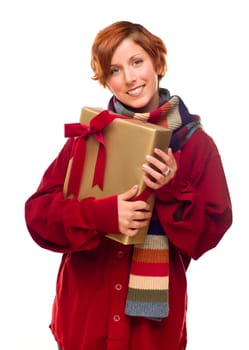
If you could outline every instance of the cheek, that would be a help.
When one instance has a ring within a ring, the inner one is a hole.
[[[156,72],[153,66],[154,65],[148,65],[146,68],[145,66],[142,74],[144,78],[148,81],[154,82],[154,80],[157,84],[158,78],[157,74]]]
[[[111,92],[117,91],[121,88],[122,84],[121,80],[117,78],[112,78],[114,79],[110,79],[107,84],[108,87]]]

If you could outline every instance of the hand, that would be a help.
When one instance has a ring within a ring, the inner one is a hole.
[[[144,178],[144,182],[149,188],[157,190],[166,184],[175,176],[177,169],[177,164],[172,151],[169,147],[167,153],[161,150],[156,148],[155,152],[159,159],[150,155],[146,156],[146,160],[150,163],[148,164],[143,164],[142,167],[146,174]]]
[[[118,195],[118,211],[119,231],[124,234],[128,236],[133,236],[137,234],[140,229],[147,226],[151,217],[151,213],[149,205],[145,202],[140,200],[138,201],[132,201],[136,194],[137,194],[138,186],[136,185],[126,192],[122,194]]]

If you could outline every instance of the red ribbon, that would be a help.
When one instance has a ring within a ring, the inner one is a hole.
[[[71,171],[67,191],[67,195],[73,194],[77,198],[79,194],[81,180],[84,167],[85,160],[86,154],[86,141],[89,136],[94,137],[99,143],[98,153],[95,168],[92,186],[98,185],[102,191],[104,184],[104,179],[106,156],[106,151],[104,141],[103,132],[104,128],[110,124],[115,118],[127,119],[128,118],[115,114],[110,114],[108,110],[104,110],[98,114],[91,120],[89,126],[81,123],[72,123],[64,125],[64,131],[65,137],[78,137],[77,141],[73,150],[73,157]]]

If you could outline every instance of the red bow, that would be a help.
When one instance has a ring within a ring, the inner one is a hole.
[[[86,152],[86,141],[89,136],[93,136],[99,143],[99,146],[92,185],[93,188],[97,184],[103,191],[106,155],[106,151],[104,141],[103,132],[104,128],[110,124],[115,118],[119,118],[128,119],[119,115],[111,114],[107,110],[103,110],[103,111],[96,115],[90,122],[89,126],[84,124],[78,123],[65,124],[64,129],[65,137],[78,137],[77,141],[73,150],[73,158],[70,176],[67,191],[67,195],[72,194],[76,197],[78,197],[80,188],[81,179],[84,167]]]

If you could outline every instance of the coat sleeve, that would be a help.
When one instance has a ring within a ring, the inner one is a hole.
[[[117,196],[112,196],[100,199],[92,198],[86,198],[80,201],[75,198],[64,198],[63,191],[63,186],[68,164],[70,157],[73,140],[69,139],[66,143],[56,159],[54,160],[45,172],[38,188],[36,192],[28,198],[25,204],[25,217],[27,228],[35,242],[43,248],[59,252],[67,252],[92,249],[98,245],[100,236],[107,232],[113,233],[118,232]],[[106,218],[112,218],[112,220],[106,220]]]
[[[156,193],[157,197],[157,212],[161,223],[169,239],[174,246],[191,258],[197,259],[203,254],[216,246],[224,234],[232,224],[232,208],[230,196],[221,159],[217,147],[211,138],[202,130],[198,130],[187,143],[182,151],[177,152],[176,156],[178,163],[178,169],[177,174],[171,182]]]

